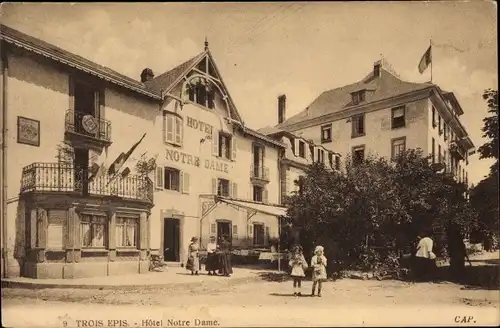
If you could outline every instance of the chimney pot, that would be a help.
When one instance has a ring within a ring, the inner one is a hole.
[[[286,95],[280,95],[278,98],[278,124],[280,124],[284,122],[286,118]]]
[[[381,68],[382,64],[381,61],[378,61],[374,63],[373,73],[374,77],[380,77],[381,73]]]
[[[148,81],[154,78],[154,74],[152,70],[150,68],[146,68],[142,71],[141,76],[141,82],[143,83]]]

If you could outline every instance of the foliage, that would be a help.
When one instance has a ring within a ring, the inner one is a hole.
[[[469,232],[475,221],[475,214],[464,196],[466,189],[464,185],[456,182],[450,177],[436,172],[420,150],[409,150],[402,153],[393,161],[380,157],[370,156],[361,163],[356,164],[347,159],[343,172],[330,171],[320,164],[313,164],[300,180],[299,192],[287,199],[289,216],[294,228],[300,231],[300,241],[306,253],[311,253],[315,245],[321,244],[330,260],[329,270],[359,269],[370,270],[387,262],[390,257],[406,250],[414,242],[417,235],[423,232],[434,233],[438,245],[442,245],[441,237],[449,224],[453,222],[461,227],[463,233]]]
[[[483,99],[486,101],[488,108],[488,113],[492,115],[484,118],[483,119],[483,137],[490,140],[477,149],[480,154],[480,159],[489,158],[494,158],[498,160],[499,153],[498,146],[499,148],[498,123],[498,90],[486,89],[483,95]]]
[[[491,239],[496,232],[497,240],[500,235],[498,221],[499,214],[498,203],[498,149],[499,145],[498,136],[498,94],[497,90],[488,89],[483,93],[483,98],[487,104],[489,116],[483,119],[483,137],[490,140],[478,148],[480,155],[480,159],[491,158],[497,159],[492,166],[488,176],[477,184],[471,191],[471,203],[478,213],[479,229],[478,234],[483,237],[479,239]]]
[[[135,169],[137,173],[141,176],[147,176],[156,169],[156,165],[157,155],[156,155],[152,157],[148,158],[147,153],[143,153],[140,158],[136,163]]]

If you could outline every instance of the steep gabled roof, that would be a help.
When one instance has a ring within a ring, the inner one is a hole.
[[[117,72],[111,69],[93,62],[87,59],[77,55],[51,44],[4,25],[0,25],[0,39],[6,42],[17,46],[64,64],[93,75],[110,82],[140,93],[158,100],[161,100],[160,95],[150,90],[142,83]]]
[[[218,79],[228,98],[232,118],[241,123],[244,124],[241,116],[237,110],[228,90],[217,67],[209,49],[206,49],[205,51],[183,63],[172,69],[146,82],[147,87],[154,92],[162,93],[163,96],[169,92],[173,88],[195,67],[207,56],[214,69]]]
[[[340,112],[344,110],[390,98],[403,94],[425,89],[434,86],[430,83],[414,83],[403,81],[385,69],[381,68],[381,73],[379,77],[375,77],[372,72],[363,79],[355,83],[324,92],[311,103],[307,108],[278,125],[279,128],[285,128],[294,124],[323,116],[328,114]],[[366,90],[366,100],[357,105],[353,104],[351,93],[362,90]]]
[[[172,69],[164,73],[157,76],[150,80],[145,82],[145,85],[151,90],[159,94],[161,94],[162,89],[164,91],[168,90],[175,85],[176,81],[180,79],[202,59],[207,52],[204,51]]]

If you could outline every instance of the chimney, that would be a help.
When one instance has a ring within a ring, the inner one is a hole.
[[[373,76],[376,77],[380,77],[381,75],[382,61],[380,60],[374,63]]]
[[[278,124],[280,124],[284,122],[285,121],[286,113],[286,95],[280,95],[278,98]]]
[[[143,83],[148,81],[154,78],[154,74],[152,70],[150,68],[146,68],[142,71],[141,76],[141,82]]]

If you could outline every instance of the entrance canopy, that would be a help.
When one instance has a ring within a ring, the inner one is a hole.
[[[220,201],[230,205],[236,206],[242,208],[244,208],[248,210],[257,212],[278,217],[287,216],[287,208],[285,207],[275,205],[261,204],[230,199],[220,198]]]

